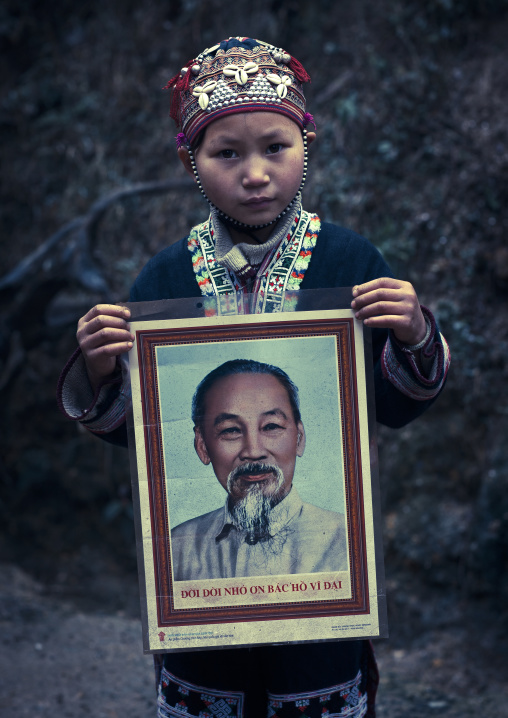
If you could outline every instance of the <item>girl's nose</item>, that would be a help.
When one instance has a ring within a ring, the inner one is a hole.
[[[262,158],[253,158],[245,162],[242,184],[245,188],[250,187],[261,186],[269,183],[270,179],[266,167],[265,163]]]

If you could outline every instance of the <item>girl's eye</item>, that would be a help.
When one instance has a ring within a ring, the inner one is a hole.
[[[219,153],[222,158],[227,159],[231,159],[237,157],[237,153],[233,150],[229,149],[225,149],[227,150],[223,150]]]
[[[267,149],[267,154],[275,154],[281,151],[283,147],[284,146],[280,143],[275,143],[270,145]]]

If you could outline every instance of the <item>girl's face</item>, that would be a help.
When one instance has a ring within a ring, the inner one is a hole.
[[[272,221],[282,212],[297,193],[303,176],[304,150],[302,134],[298,125],[281,114],[270,112],[248,112],[225,116],[213,122],[206,128],[204,139],[195,152],[196,165],[203,188],[210,201],[227,215],[248,225],[264,224]],[[187,151],[181,147],[179,155],[188,172],[194,176]],[[255,230],[261,241],[266,241],[272,230],[268,227],[263,230]],[[249,241],[245,235],[232,236],[234,241]],[[313,141],[315,134],[311,132],[307,133],[308,143]]]

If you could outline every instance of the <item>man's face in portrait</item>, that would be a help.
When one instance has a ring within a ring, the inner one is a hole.
[[[251,499],[272,507],[282,500],[291,488],[297,456],[302,456],[305,445],[305,435],[302,421],[296,422],[286,388],[276,377],[270,374],[242,373],[220,378],[208,391],[204,400],[204,417],[201,424],[195,428],[195,447],[199,457],[204,464],[211,464],[220,483],[228,491],[231,506],[235,507]]]

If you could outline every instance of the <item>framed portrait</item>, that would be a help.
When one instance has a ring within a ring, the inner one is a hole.
[[[349,306],[350,290],[315,290],[287,297],[281,312],[251,315],[249,297],[174,300],[129,304],[134,346],[128,357],[132,400],[128,421],[145,652],[189,650],[289,642],[379,637],[387,635],[373,410],[370,334],[355,318]]]

